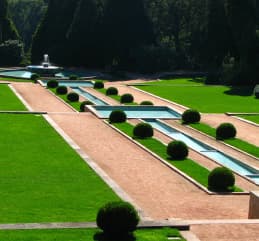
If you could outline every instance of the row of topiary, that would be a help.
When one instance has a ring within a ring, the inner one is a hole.
[[[234,187],[235,179],[233,173],[228,169],[224,167],[218,167],[211,171],[208,177],[208,189],[214,191],[232,191]],[[167,147],[166,151],[172,160],[184,160],[188,155],[189,151],[187,146],[184,142],[175,140],[169,143]],[[133,129],[133,134],[134,138],[148,138],[152,137],[154,133],[153,128],[150,124],[141,122],[136,125]],[[119,110],[115,110],[110,113],[109,119],[110,123],[120,123],[125,122],[127,118],[125,112]]]
[[[230,123],[221,123],[216,129],[216,139],[219,140],[223,140],[233,138],[236,136],[236,129],[234,125]],[[198,111],[191,109],[184,111],[184,113],[182,115],[182,120],[183,124],[186,124],[197,123],[200,121],[201,117],[200,113]]]
[[[129,93],[124,93],[126,94],[121,95],[120,99],[120,103],[124,103],[126,104],[133,103],[134,101],[134,97],[133,95]],[[105,94],[108,96],[113,96],[111,95],[117,96],[118,94],[118,89],[115,87],[108,87],[106,90]],[[104,88],[104,84],[103,81],[97,80],[96,82],[95,80],[94,87],[96,89],[102,89]],[[150,101],[143,101],[139,104],[142,105],[152,105],[154,104]]]

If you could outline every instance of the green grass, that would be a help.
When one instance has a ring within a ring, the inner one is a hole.
[[[0,166],[0,223],[47,222],[65,222],[94,221],[98,210],[102,205],[108,201],[120,199],[113,192],[85,163],[79,156],[56,132],[41,116],[29,115],[23,115],[1,114],[0,119],[1,124],[0,127],[0,147],[1,153]]]
[[[26,109],[24,105],[22,103],[16,96],[13,92],[9,87],[8,85],[4,84],[0,84],[0,111],[25,111]]]
[[[215,113],[234,112],[238,112],[249,113],[258,112],[258,105],[259,101],[254,97],[253,92],[253,87],[246,86],[238,87],[216,86],[208,86],[204,85],[198,86],[192,86],[191,84],[187,87],[188,86],[174,85],[168,85],[163,82],[164,84],[157,85],[143,86],[136,86],[138,88],[156,95],[169,100],[180,104],[190,108],[196,109],[201,112],[206,113]]]
[[[56,92],[56,88],[49,88],[50,91],[60,98],[65,102],[75,109],[75,110],[80,111],[80,106],[81,102],[77,101],[76,102],[72,102],[68,100],[67,99],[67,94],[61,95],[62,94],[57,94]]]
[[[162,228],[160,229],[139,229],[134,232],[135,237],[129,238],[122,238],[118,240],[104,238],[100,230],[98,229],[71,229],[33,230],[0,230],[0,240],[9,241],[30,241],[34,240],[41,241],[98,241],[168,241],[167,236],[174,237],[181,237],[181,236],[178,230],[169,228]],[[185,241],[182,237],[181,241]]]
[[[242,118],[253,122],[259,124],[259,115],[240,115],[238,116]]]
[[[156,154],[160,157],[168,162],[179,170],[186,174],[193,179],[205,187],[208,188],[208,176],[210,172],[209,170],[200,165],[194,161],[188,158],[184,160],[171,160],[168,156],[166,152],[166,148],[167,148],[163,143],[158,140],[154,138],[148,138],[144,139],[134,139],[148,149]],[[133,129],[134,127],[130,124],[126,122],[124,123],[117,123],[113,124],[113,125],[127,135],[131,137],[133,136]],[[238,187],[234,187],[234,192],[239,192],[243,190]]]
[[[34,82],[30,79],[26,79],[18,78],[4,77],[0,77],[1,82],[2,81],[15,82]]]
[[[140,84],[144,84],[161,85],[196,85],[202,85],[204,81],[204,78],[178,78],[174,79],[161,79],[154,81],[149,81],[140,83]]]
[[[225,144],[226,143],[241,150],[250,154],[254,156],[259,158],[259,150],[258,146],[256,146],[240,139],[236,138],[230,138],[232,139],[224,140]],[[194,124],[191,124],[190,126],[214,138],[216,138],[216,129],[209,126],[203,123],[198,123]]]

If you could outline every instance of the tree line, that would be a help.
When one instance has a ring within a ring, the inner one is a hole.
[[[110,70],[125,70],[145,72],[180,70],[196,70],[208,72],[208,82],[229,81],[240,84],[256,83],[259,76],[257,58],[259,47],[259,42],[256,29],[259,25],[259,8],[256,0],[139,0],[49,0],[47,10],[38,27],[33,39],[31,50],[31,59],[34,64],[40,62],[44,53],[49,53],[53,62],[66,66],[78,66],[100,68]],[[1,3],[7,0],[0,0]]]

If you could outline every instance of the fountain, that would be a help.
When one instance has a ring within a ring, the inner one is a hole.
[[[48,54],[44,54],[43,57],[43,61],[41,65],[31,65],[27,66],[27,70],[31,72],[36,73],[42,76],[55,76],[55,74],[59,73],[62,69],[61,67],[55,66],[50,64],[49,58]]]

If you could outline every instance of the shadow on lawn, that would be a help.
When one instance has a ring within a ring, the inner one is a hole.
[[[253,95],[254,87],[255,86],[231,86],[229,90],[223,92],[226,93],[224,94],[231,95],[245,96],[249,96]]]
[[[102,232],[98,232],[96,233],[95,233],[94,237],[93,237],[95,241],[136,241],[136,239],[134,235],[134,234],[129,235],[120,237],[109,237]]]

